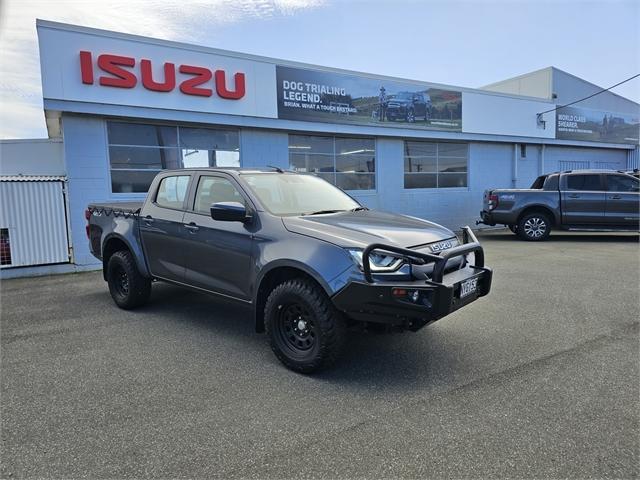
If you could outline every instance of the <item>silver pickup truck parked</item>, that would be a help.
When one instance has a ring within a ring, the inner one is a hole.
[[[640,186],[638,178],[625,173],[608,170],[574,170],[548,174],[538,177],[529,189],[497,189],[485,191],[483,209],[480,213],[482,220],[475,223],[490,225],[505,224],[523,240],[538,241],[546,239],[553,228],[568,230],[599,231],[639,231]]]

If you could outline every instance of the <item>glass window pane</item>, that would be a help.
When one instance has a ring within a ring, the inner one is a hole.
[[[414,158],[416,157],[405,157],[405,172],[437,172],[437,162],[435,157],[430,158],[422,157]]]
[[[109,147],[110,164],[111,168],[124,169],[171,169],[180,168],[180,163],[178,160],[178,151],[174,148],[133,147]]]
[[[609,191],[624,192],[637,192],[639,188],[640,183],[638,179],[630,176],[614,175],[608,175],[607,178]]]
[[[334,173],[315,173],[316,176],[323,179],[328,182],[334,185],[336,184],[335,175]]]
[[[405,141],[405,156],[423,156],[436,157],[437,153],[437,144],[430,142],[417,142]]]
[[[373,156],[375,153],[375,142],[373,139],[361,138],[349,138],[335,137],[335,143],[336,155],[345,154],[365,154]]]
[[[159,171],[160,170],[137,170],[111,170],[112,193],[146,193],[148,190],[151,183]]]
[[[199,150],[220,150],[239,151],[239,136],[237,130],[180,127],[179,131],[180,139],[180,146],[186,149]]]
[[[436,188],[437,184],[437,174],[423,173],[410,173],[404,175],[404,185],[405,189],[424,188]]]
[[[218,150],[213,153],[215,154],[214,158],[216,167],[240,167],[240,156],[239,151]]]
[[[467,187],[467,173],[442,173],[438,175],[438,188]]]
[[[468,149],[466,143],[438,143],[438,154],[441,158],[443,156],[450,157],[462,157],[466,158]]]
[[[158,188],[158,191],[155,202],[158,206],[177,209],[182,209],[183,206],[189,180],[190,176],[172,176],[163,178]]]
[[[213,151],[206,150],[190,149],[182,149],[182,160],[183,168],[198,168],[214,166],[212,157]]]
[[[240,167],[240,156],[238,151],[215,150],[182,149],[183,168],[190,168],[217,167]]]
[[[333,137],[314,136],[296,135],[289,135],[289,150],[290,154],[299,153],[317,153],[334,154],[334,141]]]
[[[109,144],[130,145],[161,146],[177,146],[177,127],[173,126],[169,126],[142,124],[107,121],[108,139]]]
[[[336,185],[343,190],[371,190],[375,189],[375,174],[371,174],[367,173],[363,174],[359,173],[336,173]]]
[[[211,206],[216,203],[225,202],[236,202],[245,204],[244,198],[230,181],[222,177],[204,176],[199,179],[196,195],[194,209],[197,212],[209,214]]]
[[[314,173],[327,172],[334,172],[334,166],[333,157],[328,155],[318,155],[296,154],[290,154],[290,165],[292,170],[300,172]]]
[[[341,155],[336,157],[336,171],[341,172],[351,172],[370,173],[375,171],[375,159],[373,156],[361,155]]]
[[[567,181],[567,185],[569,190],[594,191],[602,190],[601,185],[600,179],[600,175],[594,174],[589,175],[572,175],[568,176]]]
[[[466,172],[467,168],[467,162],[466,158],[444,158],[440,157],[438,163],[438,171],[442,173],[443,172]]]

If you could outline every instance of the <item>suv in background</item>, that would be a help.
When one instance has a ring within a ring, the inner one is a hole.
[[[386,111],[386,118],[391,121],[402,120],[411,123],[415,122],[416,117],[422,118],[426,121],[431,117],[432,103],[428,94],[408,92],[400,92],[389,100]]]

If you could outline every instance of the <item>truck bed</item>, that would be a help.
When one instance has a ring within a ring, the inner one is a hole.
[[[120,216],[137,216],[143,206],[143,202],[111,202],[109,203],[92,203],[88,205],[88,210],[92,213],[96,212],[97,214]]]

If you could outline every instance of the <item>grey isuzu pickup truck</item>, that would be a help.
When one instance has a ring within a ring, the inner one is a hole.
[[[485,191],[483,209],[480,213],[481,221],[475,222],[492,226],[502,224],[507,226],[522,239],[530,241],[545,240],[553,229],[592,231],[638,231],[640,219],[640,192],[639,179],[624,172],[608,170],[573,170],[552,173],[538,177],[529,189],[495,189]]]
[[[87,232],[92,253],[103,262],[103,274],[116,305],[128,310],[148,301],[153,281],[166,281],[251,306],[257,332],[267,332],[274,353],[287,367],[307,374],[332,364],[344,343],[346,328],[372,327],[416,331],[489,293],[493,272],[484,266],[484,252],[470,228],[463,228],[461,241],[448,229],[425,220],[369,210],[341,190],[315,176],[284,171],[209,168],[164,171],[156,176],[143,203],[95,203],[86,208]]]

